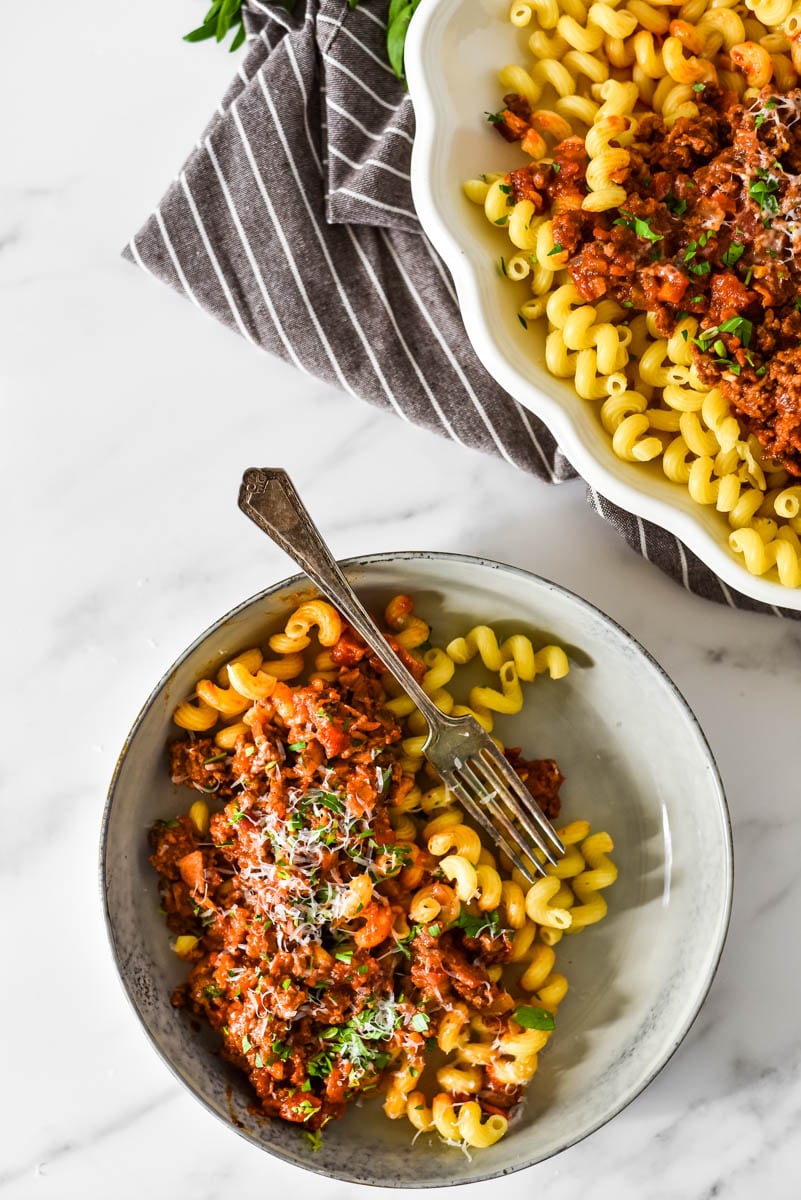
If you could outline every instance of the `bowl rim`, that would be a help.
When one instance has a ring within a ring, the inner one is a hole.
[[[693,1009],[644,1081],[602,1118],[576,1136],[569,1136],[549,1153],[529,1159],[518,1166],[502,1168],[483,1173],[459,1185],[464,1186],[503,1177],[545,1162],[589,1137],[620,1114],[655,1080],[676,1052],[700,1013],[718,970],[730,925],[733,899],[734,856],[731,821],[722,780],[711,748],[698,719],[681,691],[654,656],[617,621],[588,600],[560,584],[520,567],[479,556],[443,551],[402,551],[352,556],[338,561],[343,569],[391,563],[423,561],[463,563],[513,575],[540,584],[578,604],[627,639],[654,670],[677,700],[704,751],[714,787],[723,834],[725,896],[718,923],[717,940],[710,969]],[[370,1184],[344,1170],[336,1173],[264,1143],[215,1108],[194,1084],[185,1078],[158,1043],[139,1010],[125,975],[109,908],[106,879],[109,826],[113,804],[125,760],[145,718],[178,668],[206,639],[253,604],[283,590],[305,585],[314,586],[302,571],[249,596],[212,623],[185,648],[160,678],[139,710],[124,741],[113,770],[102,815],[99,844],[98,882],[106,932],[118,980],[127,1000],[152,1048],[176,1080],[213,1116],[252,1145],[290,1165],[321,1176],[363,1186],[378,1186],[405,1190],[413,1186],[428,1188],[455,1186],[446,1179],[409,1184],[392,1181]]]
[[[748,597],[775,608],[801,610],[801,588],[786,588],[777,581],[752,574],[728,553],[692,512],[686,512],[645,489],[634,471],[631,482],[618,478],[583,441],[568,410],[537,387],[535,367],[532,379],[525,376],[504,357],[494,336],[492,315],[479,283],[478,269],[464,243],[449,225],[436,198],[433,181],[440,176],[447,157],[442,151],[449,129],[439,115],[447,110],[441,99],[449,94],[441,34],[452,11],[461,6],[459,0],[422,0],[409,27],[405,50],[405,68],[415,115],[415,131],[411,159],[411,184],[414,206],[424,231],[452,275],[460,311],[470,344],[489,374],[517,401],[543,420],[568,459],[592,489],[639,519],[649,520],[682,542],[726,584]]]

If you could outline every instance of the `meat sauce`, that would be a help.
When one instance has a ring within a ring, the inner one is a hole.
[[[412,894],[438,879],[437,862],[422,846],[398,842],[388,816],[413,784],[399,765],[401,726],[385,706],[381,666],[347,626],[330,654],[338,666],[335,682],[318,679],[303,686],[278,685],[270,698],[254,704],[249,731],[231,752],[220,752],[209,737],[194,735],[169,747],[172,779],[219,800],[207,834],[201,834],[188,816],[157,824],[150,830],[151,861],[159,876],[168,927],[173,933],[198,939],[189,953],[190,976],[172,995],[173,1004],[203,1018],[221,1035],[223,1055],[247,1074],[257,1099],[256,1110],[316,1130],[343,1113],[354,1096],[372,1093],[402,1057],[414,1073],[423,1071],[424,1053],[440,1015],[464,1000],[504,1032],[516,1003],[501,981],[492,982],[487,969],[508,959],[512,937],[496,921],[472,918],[414,926],[406,919]],[[549,816],[558,815],[561,774],[552,760],[528,762],[515,750],[509,758]],[[520,1088],[495,1081],[489,1065],[478,1100],[486,1112],[507,1111],[520,1098]],[[368,906],[352,906],[351,881],[367,874],[374,883]],[[420,663],[404,655],[418,676]]]
[[[691,351],[700,377],[708,387],[720,386],[747,432],[756,434],[766,454],[793,475],[801,474],[801,258],[801,90],[779,95],[767,87],[746,107],[734,95],[710,85],[696,84],[697,117],[682,117],[669,127],[653,113],[639,120],[629,162],[613,179],[628,193],[625,206],[596,214],[581,210],[587,160],[583,139],[571,136],[554,148],[553,163],[535,163],[510,173],[511,199],[531,199],[537,212],[553,210],[554,243],[569,254],[568,270],[582,298],[591,304],[609,296],[630,310],[653,312],[660,335],[669,336],[683,316],[694,315],[701,323]],[[508,140],[524,139],[531,112],[522,96],[509,95],[495,125]]]

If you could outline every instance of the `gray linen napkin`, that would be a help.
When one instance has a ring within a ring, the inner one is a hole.
[[[411,100],[386,63],[384,44],[388,0],[364,0],[352,11],[343,0],[308,0],[291,15],[283,7],[247,0],[248,49],[237,75],[207,129],[157,209],[123,252],[128,258],[234,329],[250,342],[363,399],[465,445],[492,453],[554,484],[576,476],[546,427],[495,383],[476,358],[466,337],[448,272],[422,232],[412,202],[409,171],[414,122]],[[672,535],[620,509],[588,487],[588,502],[642,554],[690,591],[732,606],[799,618],[801,614],[759,604],[729,588]]]

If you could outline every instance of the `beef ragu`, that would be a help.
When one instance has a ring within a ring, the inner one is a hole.
[[[343,1113],[350,1099],[375,1091],[386,1075],[402,1068],[413,1080],[423,1071],[425,1048],[441,1015],[468,1005],[500,1035],[521,1032],[512,1017],[517,1002],[493,968],[509,959],[511,934],[492,912],[473,914],[458,904],[434,920],[416,923],[408,919],[410,897],[430,883],[453,897],[431,852],[395,834],[389,815],[406,797],[415,780],[400,766],[402,726],[386,708],[381,666],[346,626],[329,652],[335,671],[302,685],[276,684],[270,696],[253,703],[247,729],[230,751],[220,750],[211,737],[192,733],[169,748],[173,781],[218,799],[218,810],[205,823],[187,815],[156,824],[150,832],[151,860],[160,877],[166,919],[192,969],[173,995],[173,1004],[204,1018],[221,1035],[223,1055],[249,1076],[259,1112],[297,1123],[312,1134]],[[558,814],[561,776],[553,760],[527,762],[517,751],[510,756],[531,791],[551,816]],[[450,1097],[448,1103],[478,1102],[484,1114],[509,1114],[523,1088],[495,1075],[488,1061],[475,1094]],[[419,677],[424,668],[417,659],[404,655]],[[369,879],[366,903],[360,900],[363,880]]]
[[[653,112],[639,118],[628,164],[611,177],[627,191],[626,203],[598,214],[582,210],[587,159],[581,137],[568,136],[553,151],[553,162],[533,163],[511,172],[507,181],[514,199],[531,199],[537,212],[552,210],[555,247],[566,254],[569,272],[583,300],[592,303],[609,296],[630,310],[653,312],[659,332],[666,337],[688,313],[701,320],[692,352],[701,381],[711,387],[719,385],[748,432],[756,434],[768,458],[801,477],[801,259],[801,98],[799,89],[782,95],[767,87],[747,103],[711,84],[695,84],[698,117],[680,117],[670,128]],[[504,110],[492,119],[506,140],[526,140],[531,110],[522,95],[507,95]]]

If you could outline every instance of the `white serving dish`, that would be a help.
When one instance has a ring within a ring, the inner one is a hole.
[[[591,486],[618,506],[673,533],[729,586],[760,602],[801,611],[801,589],[787,589],[772,578],[752,576],[728,547],[728,525],[715,510],[692,502],[686,488],[668,481],[657,464],[631,464],[618,459],[599,420],[597,403],[580,399],[571,382],[554,378],[546,369],[544,356],[545,326],[541,321],[524,330],[516,317],[521,291],[502,276],[498,263],[510,244],[463,195],[462,182],[483,172],[506,171],[522,163],[519,147],[505,143],[485,120],[484,113],[498,110],[501,94],[496,75],[503,65],[529,62],[525,30],[517,30],[506,18],[509,0],[422,0],[408,31],[405,62],[417,125],[412,161],[412,184],[415,205],[424,229],[452,273],[466,330],[476,353],[491,375],[512,395],[546,423],[572,464]]]

